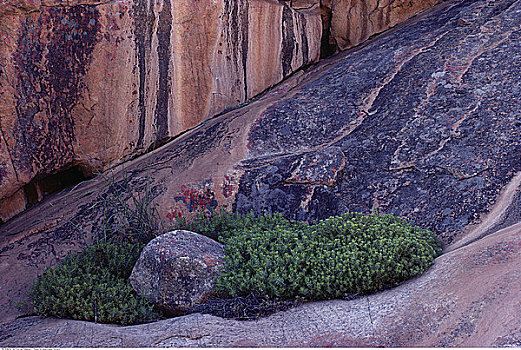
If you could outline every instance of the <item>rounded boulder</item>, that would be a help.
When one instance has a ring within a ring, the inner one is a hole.
[[[220,267],[224,265],[223,245],[205,236],[193,232],[181,230],[175,230],[157,237],[148,243],[143,250],[133,269],[130,279],[131,284],[138,294],[143,296],[161,308],[176,314],[182,313],[199,304],[203,303],[211,295],[215,279],[219,274]]]

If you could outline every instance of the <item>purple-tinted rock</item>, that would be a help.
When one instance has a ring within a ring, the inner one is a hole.
[[[160,307],[174,313],[181,313],[204,301],[211,294],[214,284],[214,279],[219,275],[219,267],[224,264],[222,244],[202,235],[188,231],[176,230],[162,235],[151,241],[143,250],[130,276],[130,281],[134,289],[141,295]]]

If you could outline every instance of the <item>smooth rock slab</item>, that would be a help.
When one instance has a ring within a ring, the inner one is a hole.
[[[219,267],[223,265],[223,249],[221,244],[207,237],[189,231],[177,230],[162,235],[151,241],[143,250],[130,276],[130,283],[137,292],[162,308],[174,313],[181,313],[202,302],[210,295],[214,284],[214,279],[219,275]]]

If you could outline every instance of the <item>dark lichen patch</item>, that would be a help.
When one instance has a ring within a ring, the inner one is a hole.
[[[163,7],[163,9],[159,15],[159,24],[157,32],[158,40],[157,52],[158,56],[159,76],[158,82],[159,86],[157,93],[156,109],[155,114],[155,124],[158,128],[156,137],[158,141],[166,138],[169,134],[168,118],[169,112],[170,93],[171,89],[169,68],[171,64],[171,48],[170,41],[172,26],[172,8],[170,0],[165,0]]]
[[[298,156],[289,156],[273,161],[269,161],[265,165],[249,170],[241,179],[236,200],[233,206],[234,211],[245,214],[252,211],[257,215],[265,213],[275,213],[283,210],[287,217],[293,219],[306,220],[306,214],[301,205],[311,193],[310,183],[293,183],[289,180],[298,169],[304,157]]]
[[[139,150],[143,148],[144,144],[146,117],[146,108],[145,104],[147,91],[146,87],[147,75],[147,71],[148,67],[146,58],[151,53],[151,44],[153,32],[152,28],[150,24],[155,22],[155,18],[154,11],[150,8],[151,4],[147,1],[136,1],[133,5],[134,28],[135,48],[135,52],[137,63],[137,75],[139,76],[138,97],[139,124],[138,133],[138,138],[136,144],[136,149]]]
[[[15,66],[18,78],[18,96],[16,104],[17,122],[14,137],[16,141],[14,162],[17,169],[23,170],[38,169],[40,174],[66,167],[73,160],[74,125],[70,112],[80,98],[84,88],[82,80],[88,69],[94,48],[99,40],[99,12],[95,7],[79,5],[70,7],[51,7],[43,11],[27,15],[22,27],[22,32],[18,40],[17,50],[14,54]]]
[[[4,164],[0,164],[0,183],[4,183],[5,180],[8,174],[7,170],[7,166]]]
[[[367,213],[377,210],[396,214],[434,231],[448,244],[459,231],[478,220],[493,205],[501,190],[521,169],[520,106],[521,84],[518,78],[521,73],[520,61],[514,58],[520,49],[521,22],[508,8],[521,8],[520,3],[506,0],[492,3],[462,1],[454,4],[403,29],[394,32],[345,57],[341,63],[326,74],[304,85],[294,96],[274,104],[258,117],[251,129],[248,144],[252,158],[243,164],[246,171],[241,180],[236,198],[236,209],[283,211],[287,217],[295,218],[305,216],[311,220],[348,211]],[[336,175],[332,186],[293,181],[294,153],[318,152],[333,146],[345,155],[345,165]],[[270,180],[267,171],[271,165],[279,168],[277,181]],[[473,25],[460,26],[457,20],[464,17]]]
[[[282,51],[281,56],[283,72],[283,77],[287,77],[291,72],[293,56],[294,56],[295,44],[294,37],[295,39],[295,32],[293,20],[293,12],[289,5],[285,4],[282,13]]]

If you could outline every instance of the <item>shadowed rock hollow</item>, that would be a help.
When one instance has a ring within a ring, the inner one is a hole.
[[[116,181],[128,181],[135,190],[143,189],[150,175],[159,210],[166,219],[203,210],[212,211],[222,207],[243,212],[281,211],[289,218],[314,220],[348,211],[395,213],[436,232],[445,241],[447,254],[441,256],[427,274],[390,291],[355,300],[312,303],[253,323],[224,320],[209,316],[193,315],[150,325],[125,328],[68,321],[31,318],[4,324],[0,345],[30,346],[37,338],[48,346],[128,345],[216,345],[227,346],[250,345],[297,346],[302,345],[485,346],[521,344],[519,279],[519,225],[497,230],[521,222],[519,186],[521,179],[521,92],[520,67],[521,1],[509,0],[448,1],[358,48],[326,60],[305,72],[298,73],[248,105],[211,120],[148,155],[126,165],[128,177],[116,175]],[[0,227],[2,320],[10,320],[18,313],[8,302],[22,300],[31,280],[48,265],[54,264],[70,250],[79,249],[84,241],[76,226],[88,234],[101,218],[98,196],[105,196],[102,179],[95,179],[52,197]],[[67,342],[60,333],[90,334]],[[139,339],[126,333],[143,330]]]

